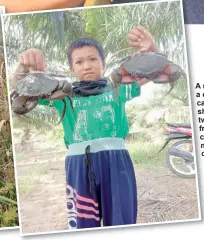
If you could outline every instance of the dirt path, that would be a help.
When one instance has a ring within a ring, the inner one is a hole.
[[[20,151],[17,155],[17,163],[18,185],[20,196],[20,210],[22,234],[67,230],[67,215],[65,193],[65,178],[64,161],[65,151],[55,153],[51,148],[49,154],[44,146],[44,151],[41,145],[41,150],[33,152],[31,148],[27,149],[27,159],[20,160]],[[195,179],[183,179],[179,178],[173,174],[166,168],[146,169],[139,166],[135,166],[137,179],[139,207],[138,212],[138,223],[144,223],[161,222],[175,220],[181,220],[194,219],[199,217],[197,203],[196,183]],[[33,143],[33,149],[36,148],[35,143]]]

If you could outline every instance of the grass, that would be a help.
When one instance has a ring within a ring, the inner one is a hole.
[[[11,140],[8,135],[9,134],[5,133],[1,132],[0,136],[1,142],[5,143],[1,145],[0,152],[0,228],[3,227],[9,227],[18,226],[17,207],[17,202],[15,184],[13,161],[11,147]]]
[[[153,167],[161,166],[165,166],[165,158],[166,158],[165,154],[165,150],[158,154],[158,152],[161,147],[161,145],[155,144],[150,143],[141,139],[140,142],[138,139],[136,142],[132,143],[127,143],[126,146],[129,151],[129,152],[134,164],[138,164],[142,165],[142,167],[152,168]]]

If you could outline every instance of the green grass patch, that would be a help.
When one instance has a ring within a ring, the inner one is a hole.
[[[10,132],[5,131],[1,131],[0,134],[0,228],[5,227],[11,227],[18,226],[19,224],[18,220],[17,207],[17,200],[15,184],[14,173],[13,163],[12,146],[11,137]]]
[[[144,167],[151,168],[151,167],[160,165],[161,166],[165,166],[166,151],[165,150],[158,154],[158,152],[161,147],[161,145],[152,144],[148,142],[144,141],[135,141],[134,143],[130,143],[126,144],[126,146],[129,151],[131,157],[135,165],[136,164],[142,164],[143,166]]]
[[[16,206],[11,204],[8,208],[3,207],[5,208],[3,209],[2,207],[2,212],[0,209],[0,227],[11,227],[18,226],[18,219],[17,208]]]

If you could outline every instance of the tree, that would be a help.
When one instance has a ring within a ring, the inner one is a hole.
[[[66,64],[66,53],[65,49],[70,42],[78,38],[86,36],[93,36],[102,43],[105,49],[106,56],[128,47],[127,34],[130,29],[137,25],[142,25],[148,29],[153,35],[160,49],[168,54],[171,59],[184,67],[184,36],[180,6],[179,2],[164,2],[160,3],[152,3],[126,6],[114,6],[107,7],[76,10],[72,10],[30,14],[26,14],[14,16],[5,16],[4,19],[6,31],[5,32],[6,36],[7,54],[10,63],[17,61],[19,53],[26,48],[35,47],[40,48],[46,55],[49,60],[58,59],[62,64]],[[19,43],[20,48],[16,49],[16,43],[13,46],[16,52],[15,57],[12,51],[12,46],[14,39]],[[122,57],[130,53],[126,51],[120,54],[116,57]]]
[[[21,52],[28,48],[39,48],[45,53],[47,60],[51,69],[57,69],[60,65],[65,69],[67,68],[66,49],[67,45],[74,40],[81,37],[90,36],[94,37],[103,44],[105,51],[106,59],[108,63],[108,70],[110,70],[115,66],[114,61],[124,57],[134,52],[132,50],[128,50],[120,52],[113,57],[114,54],[120,50],[128,47],[127,34],[135,25],[143,25],[152,33],[159,48],[169,56],[169,59],[178,64],[185,70],[186,66],[184,38],[184,31],[180,6],[180,2],[175,2],[171,1],[169,2],[149,3],[125,6],[113,6],[98,8],[93,8],[89,9],[85,8],[62,11],[26,14],[18,15],[4,16],[6,47],[9,71],[11,72],[12,65],[18,61],[18,57]],[[173,93],[180,96],[183,92],[185,99],[187,92],[182,90],[187,86],[186,79],[176,85]]]

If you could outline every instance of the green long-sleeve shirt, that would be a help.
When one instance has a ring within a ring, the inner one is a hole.
[[[66,99],[67,107],[64,119],[63,119],[62,123],[64,131],[64,142],[67,147],[71,144],[94,139],[115,137],[113,138],[124,138],[128,135],[129,129],[128,121],[125,109],[125,103],[135,97],[140,96],[141,87],[137,87],[136,83],[128,85],[120,85],[118,92],[118,97],[117,101],[115,101],[113,88],[109,85],[103,93],[98,95],[85,97],[71,97],[74,109],[74,113],[72,110],[69,99],[65,98]],[[39,103],[43,105],[47,105],[54,106],[57,110],[61,116],[64,104],[61,100],[57,100],[50,102],[46,100],[41,99]]]

